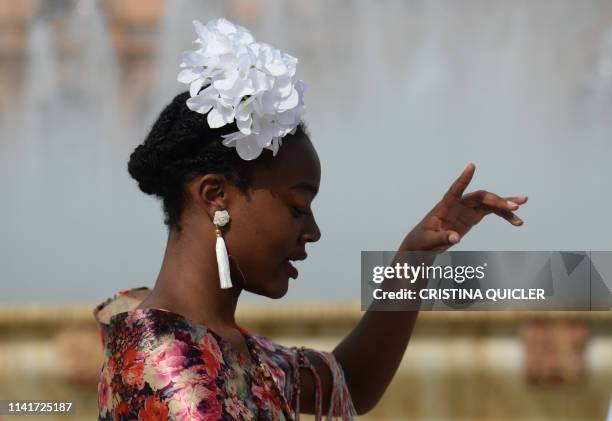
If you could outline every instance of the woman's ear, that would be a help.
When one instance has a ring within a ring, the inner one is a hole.
[[[217,174],[208,174],[199,176],[191,182],[191,198],[196,202],[196,206],[202,206],[208,215],[213,215],[215,211],[225,209],[227,205],[228,180],[223,175]]]

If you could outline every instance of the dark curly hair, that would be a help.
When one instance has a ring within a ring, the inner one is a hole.
[[[190,110],[185,103],[190,96],[188,91],[177,95],[173,100],[160,114],[143,143],[137,146],[130,156],[127,168],[130,175],[136,180],[141,191],[161,198],[165,217],[164,223],[167,227],[182,232],[180,222],[185,200],[185,184],[198,175],[211,173],[222,174],[242,191],[246,191],[250,184],[250,178],[253,165],[248,165],[238,155],[235,149],[222,145],[221,136],[238,130],[234,122],[217,129],[211,129],[207,122],[207,116]],[[301,122],[294,135],[307,135],[305,126]]]

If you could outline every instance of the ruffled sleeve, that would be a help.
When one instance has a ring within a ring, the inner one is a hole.
[[[327,420],[340,419],[344,421],[351,420],[357,415],[345,379],[343,369],[332,353],[317,350],[303,347],[286,347],[273,343],[263,336],[257,335],[252,335],[259,347],[265,349],[267,355],[264,359],[272,370],[271,374],[284,393],[289,403],[293,403],[294,420],[298,421],[300,412],[300,390],[301,382],[300,369],[306,369],[311,371],[315,380],[315,420],[321,420],[323,416],[322,401],[323,390],[319,374],[309,356],[316,355],[326,364],[330,371],[333,382],[329,410],[326,417]],[[279,373],[274,371],[272,367],[281,367],[288,373]]]
[[[294,380],[297,393],[295,400],[297,402],[295,419],[299,421],[299,400],[300,380],[299,369],[304,368],[308,369],[312,372],[315,379],[316,388],[315,393],[315,419],[319,420],[323,417],[322,402],[322,386],[319,375],[314,366],[308,357],[308,353],[317,355],[321,360],[325,362],[331,373],[333,383],[329,410],[327,414],[327,419],[338,418],[344,421],[348,420],[352,420],[356,413],[345,379],[343,370],[333,354],[331,353],[302,347],[296,349],[296,365],[294,366],[295,374]]]

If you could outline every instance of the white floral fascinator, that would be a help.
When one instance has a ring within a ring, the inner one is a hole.
[[[304,82],[295,78],[297,59],[267,44],[256,42],[247,29],[220,18],[203,25],[197,20],[193,21],[198,38],[193,42],[200,45],[197,50],[184,52],[177,80],[190,86],[190,97],[186,103],[189,109],[202,114],[208,113],[207,120],[210,128],[218,128],[235,121],[239,131],[223,136],[223,145],[230,147],[235,147],[239,156],[245,160],[252,160],[258,157],[264,148],[270,149],[275,157],[284,135],[295,132],[305,110],[303,100]]]

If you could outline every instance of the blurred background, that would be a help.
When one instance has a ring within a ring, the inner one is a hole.
[[[102,347],[92,315],[93,307],[120,289],[154,285],[167,239],[160,203],[140,192],[125,170],[130,152],[141,142],[162,108],[187,87],[175,81],[182,51],[194,48],[193,18],[203,22],[223,16],[250,29],[255,37],[299,58],[298,74],[308,84],[306,120],[322,163],[321,190],[313,206],[323,237],[309,247],[309,259],[300,264],[300,275],[281,302],[245,294],[239,315],[243,325],[288,345],[302,344],[329,350],[359,319],[360,250],[395,250],[404,236],[434,205],[469,161],[478,167],[469,191],[483,188],[503,195],[529,195],[529,202],[518,214],[526,223],[518,229],[498,218],[487,218],[453,250],[612,250],[610,214],[612,181],[612,1],[369,0],[230,0],[0,0],[0,225],[0,399],[68,399],[76,401],[73,419],[96,418],[96,378]],[[609,312],[436,313],[421,314],[400,370],[379,406],[364,419],[605,419],[612,394],[612,318]]]

